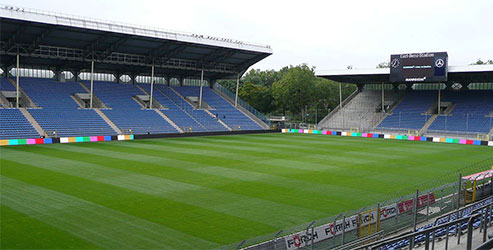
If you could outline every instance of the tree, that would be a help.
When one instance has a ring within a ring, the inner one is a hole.
[[[376,67],[377,68],[390,68],[390,63],[388,62],[383,62],[379,63]]]
[[[476,62],[471,64],[472,65],[482,65],[489,64],[493,64],[493,60],[490,60],[492,59],[485,61],[487,62],[480,60],[482,59],[478,59]]]
[[[305,64],[289,68],[279,81],[276,81],[272,86],[272,94],[276,104],[283,112],[284,115],[286,110],[295,114],[299,114],[302,118],[305,114],[305,107],[307,107],[314,103],[316,91],[315,86],[316,79],[313,68],[310,68]]]
[[[236,87],[237,81],[232,79],[225,79],[223,80],[218,80],[217,82],[221,85],[226,88],[230,91],[234,93],[236,92]],[[240,80],[240,82],[240,87],[242,84]]]
[[[300,119],[306,117],[307,113],[314,114],[309,117],[310,122],[316,122],[316,119],[312,119],[315,113],[321,118],[326,115],[328,110],[332,110],[339,105],[339,83],[322,78],[315,77],[314,73],[314,69],[304,64],[297,66],[286,66],[279,70],[266,70],[252,69],[245,74],[240,80],[239,89],[239,97],[264,114],[300,115]],[[222,85],[234,93],[236,90],[236,79],[231,80],[221,80],[217,82]],[[347,98],[356,88],[354,84],[342,84],[342,93],[343,99]]]
[[[257,85],[250,82],[245,82],[239,90],[239,96],[245,101],[253,107],[259,111],[263,113],[268,113],[272,112],[275,108],[273,97],[270,88],[265,86]]]
[[[269,70],[262,71],[258,69],[251,69],[251,70],[247,72],[243,78],[244,82],[249,82],[254,84],[264,86],[271,87],[274,82],[278,81],[282,77],[283,71]]]

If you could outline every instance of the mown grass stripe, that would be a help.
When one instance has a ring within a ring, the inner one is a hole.
[[[19,155],[23,156],[22,161],[28,160],[32,160],[30,165],[62,173],[81,177],[100,182],[140,192],[164,197],[185,204],[194,205],[240,218],[256,221],[256,223],[261,223],[274,226],[283,225],[292,225],[293,222],[302,223],[307,217],[311,218],[320,218],[325,216],[325,213],[315,210],[275,202],[259,198],[213,189],[207,187],[194,185],[157,177],[137,174],[132,172],[73,160],[62,159],[40,154],[24,152],[20,155],[18,152],[12,151],[2,156],[7,160],[20,162]],[[279,213],[268,217],[258,217],[267,205]],[[231,205],[240,204],[245,207],[243,210],[231,209]],[[297,218],[300,214],[307,216],[301,218]],[[112,157],[117,157],[113,153]]]
[[[175,248],[179,247],[194,248],[209,248],[217,246],[217,244],[172,230],[161,225],[154,223],[102,206],[64,194],[15,180],[1,175],[2,191],[1,204],[73,234],[98,246],[105,248],[117,249],[156,248]],[[177,241],[177,237],[182,239]]]

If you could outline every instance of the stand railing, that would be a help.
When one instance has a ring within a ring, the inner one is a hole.
[[[271,122],[270,121],[265,115],[258,111],[246,102],[240,98],[238,96],[238,104],[245,109],[254,115],[268,125],[271,126]],[[235,94],[233,93],[229,90],[216,82],[215,84],[214,82],[214,89],[220,92],[229,98],[234,101],[235,99]]]

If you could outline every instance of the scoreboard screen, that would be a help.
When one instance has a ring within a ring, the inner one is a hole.
[[[442,82],[447,81],[447,70],[448,56],[447,52],[432,52],[430,53],[415,53],[391,55],[390,66],[390,82],[399,82],[403,83],[410,82]]]

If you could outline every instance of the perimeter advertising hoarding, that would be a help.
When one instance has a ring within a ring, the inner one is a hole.
[[[361,214],[362,226],[376,223],[378,215],[376,209],[374,210],[364,212],[358,215],[354,215],[343,220],[341,219],[333,223],[329,223],[321,226],[315,227],[312,236],[311,230],[298,232],[284,237],[286,244],[287,250],[293,250],[301,248],[307,245],[310,242],[313,236],[313,243],[319,242],[334,237],[334,235],[338,235],[342,234],[343,225],[344,223],[345,232],[356,230],[358,226],[358,219]],[[380,220],[384,220],[397,216],[398,212],[397,204],[393,204],[381,208]]]
[[[363,212],[358,215],[354,215],[346,218],[344,220],[340,219],[335,223],[330,223],[323,225],[314,228],[312,236],[311,230],[298,232],[284,237],[286,244],[287,250],[295,250],[303,247],[310,243],[313,236],[313,242],[316,243],[333,237],[342,234],[343,224],[346,232],[357,230],[358,226],[358,218],[361,218],[362,226],[376,223],[378,215],[376,209],[364,212]],[[382,221],[412,210],[414,205],[413,199],[409,199],[401,202],[382,207],[381,206],[380,220]],[[428,202],[431,204],[435,202],[435,198],[434,193],[431,193],[418,197],[418,208],[426,206]]]
[[[443,82],[447,81],[447,76],[448,56],[447,52],[431,52],[427,53],[419,53],[399,54],[391,55],[390,64],[390,82],[403,83]]]

